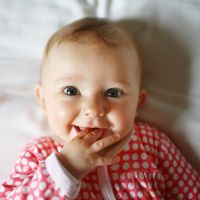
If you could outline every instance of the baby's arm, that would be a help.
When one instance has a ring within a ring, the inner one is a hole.
[[[192,199],[196,200],[200,198],[200,177],[197,173],[176,147],[165,134],[161,133],[159,133],[160,139],[160,143],[158,153],[159,151],[158,158],[158,166],[162,172],[164,176],[166,189],[166,198],[169,199]]]
[[[52,151],[57,152],[57,148],[60,147],[54,144],[54,141],[49,138],[44,138],[39,142],[35,142],[29,145],[21,152],[13,169],[13,171],[8,180],[9,181],[4,182],[0,188],[0,199],[38,199],[41,197],[46,200],[49,197],[54,197],[58,199],[72,199],[67,196],[73,197],[78,192],[80,188],[79,181],[73,178],[62,166],[56,158],[55,153],[52,153]],[[63,187],[65,187],[64,191],[61,186],[64,181]]]
[[[109,156],[100,154],[101,150],[105,150],[106,148],[111,146],[119,141],[119,136],[115,134],[102,139],[98,138],[102,135],[97,132],[88,133],[83,131],[79,136],[75,138],[70,142],[65,145],[60,153],[55,149],[57,148],[53,141],[48,138],[46,142],[41,142],[28,146],[21,152],[13,171],[8,181],[3,184],[0,188],[0,198],[7,199],[35,199],[41,197],[45,199],[51,196],[51,197],[55,196],[59,199],[73,199],[77,197],[80,189],[80,179],[86,175],[90,171],[98,166],[110,164],[117,162],[119,160],[115,156],[116,148],[114,152],[112,148],[108,151]],[[123,147],[123,140],[117,144],[117,151]],[[57,151],[57,155],[51,151]]]

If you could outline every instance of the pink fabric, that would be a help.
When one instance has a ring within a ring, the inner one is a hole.
[[[135,132],[133,135],[131,140],[119,154],[121,159],[119,163],[108,166],[108,173],[116,199],[130,199],[132,198],[147,199],[200,199],[200,178],[166,135],[146,123],[138,122],[135,125]],[[56,185],[54,181],[54,177],[51,177],[46,167],[45,159],[53,152],[58,153],[62,147],[62,146],[49,137],[44,137],[33,141],[26,146],[20,154],[12,173],[7,181],[3,183],[0,189],[0,196],[3,199],[28,199],[28,200],[41,198],[54,200],[59,199],[68,199],[67,194]],[[81,188],[76,199],[103,199],[102,191],[99,185],[97,171],[96,169],[83,178]]]

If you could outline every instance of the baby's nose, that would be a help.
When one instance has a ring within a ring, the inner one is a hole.
[[[83,114],[84,116],[94,118],[99,117],[103,117],[105,114],[105,110],[102,102],[95,100],[89,100],[91,101],[87,101],[84,106],[83,110]]]

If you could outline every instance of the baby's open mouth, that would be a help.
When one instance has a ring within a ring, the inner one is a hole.
[[[103,131],[102,137],[103,136],[106,130],[107,129],[102,128],[92,127],[86,127],[78,126],[74,125],[74,128],[78,134],[81,130],[82,131],[87,130],[88,132],[97,131]]]

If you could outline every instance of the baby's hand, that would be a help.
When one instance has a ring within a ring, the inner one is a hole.
[[[61,151],[58,156],[58,158],[66,168],[72,175],[78,179],[80,179],[87,175],[88,172],[99,166],[108,165],[113,164],[119,161],[119,158],[113,154],[111,154],[107,155],[106,152],[103,156],[101,153],[102,151],[116,143],[120,140],[120,135],[118,134],[113,134],[101,139],[98,139],[102,136],[103,132],[97,129],[90,132],[87,130],[82,131],[74,138],[70,141],[66,143],[65,143],[64,147]]]

